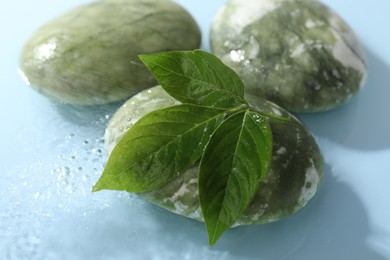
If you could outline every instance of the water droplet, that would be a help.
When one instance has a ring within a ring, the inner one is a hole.
[[[62,173],[66,173],[64,174],[69,175],[70,171],[71,172],[69,167],[66,166],[61,168]]]
[[[40,196],[40,192],[36,192],[34,195],[34,199],[38,199]]]
[[[231,41],[229,40],[228,40],[224,42],[224,47],[231,48],[232,44],[233,45]]]
[[[232,50],[230,53],[230,57],[233,62],[240,62],[244,60],[245,58],[245,51],[243,50]]]
[[[82,181],[85,182],[89,182],[90,178],[88,175],[82,175]]]

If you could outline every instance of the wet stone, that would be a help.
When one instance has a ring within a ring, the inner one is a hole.
[[[294,213],[306,205],[308,201],[312,199],[319,187],[323,172],[323,160],[318,145],[308,130],[291,114],[273,103],[248,94],[247,100],[250,104],[267,113],[275,113],[284,117],[288,117],[291,121],[287,123],[277,120],[269,120],[272,130],[274,139],[273,148],[273,159],[271,164],[269,177],[264,180],[253,201],[243,214],[234,225],[242,225],[266,223],[278,220]],[[203,220],[198,201],[197,167],[189,169],[164,186],[147,193],[138,194],[151,202],[172,212],[201,221]],[[158,85],[148,90],[143,91],[129,99],[113,116],[107,127],[105,135],[105,148],[110,153],[118,141],[129,127],[127,117],[133,124],[144,115],[154,110],[180,103],[172,98]]]
[[[319,1],[305,0],[298,1],[292,0],[230,0],[222,7],[213,20],[210,37],[212,52],[219,57],[239,74],[245,84],[247,93],[253,94],[268,99],[293,112],[315,112],[328,110],[343,104],[352,98],[361,88],[365,82],[367,69],[363,49],[352,29],[333,11]]]
[[[138,54],[153,53],[174,50],[190,50],[200,48],[200,31],[196,23],[189,13],[173,1],[165,0],[102,0],[80,6],[50,21],[37,30],[25,44],[20,57],[20,67],[19,72],[26,83],[36,90],[54,100],[66,103],[80,105],[94,105],[123,100],[145,89],[155,85],[155,81],[151,74],[138,58]]]

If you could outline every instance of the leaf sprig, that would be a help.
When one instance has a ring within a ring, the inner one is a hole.
[[[105,189],[133,192],[147,192],[165,185],[200,160],[198,178],[199,200],[209,238],[209,244],[214,245],[224,232],[231,227],[249,205],[256,193],[262,180],[267,177],[272,157],[272,131],[266,117],[285,119],[252,109],[244,97],[244,84],[236,73],[211,54],[200,50],[195,51],[169,52],[138,56],[149,69],[166,92],[183,104],[153,111],[139,120],[125,133],[112,152],[101,177],[95,185],[93,191]]]

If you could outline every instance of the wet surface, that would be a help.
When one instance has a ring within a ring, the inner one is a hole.
[[[387,101],[390,58],[390,38],[382,33],[390,22],[384,11],[390,5],[380,0],[366,2],[327,0],[354,28],[367,50],[369,77],[364,90],[347,105],[336,110],[316,115],[300,115],[300,117],[317,138],[327,164],[323,183],[317,195],[303,210],[288,218],[271,224],[231,229],[212,249],[207,244],[207,235],[203,224],[168,212],[127,193],[107,191],[92,194],[91,189],[101,173],[107,158],[103,145],[104,130],[118,104],[93,109],[61,105],[49,101],[24,85],[17,72],[17,58],[24,41],[34,29],[50,18],[83,1],[60,0],[52,3],[44,0],[23,3],[18,0],[6,4],[0,11],[0,28],[7,40],[1,42],[0,78],[2,89],[0,96],[1,120],[0,139],[1,148],[0,173],[0,259],[142,259],[345,259],[368,259],[381,260],[390,258],[390,210],[387,205],[389,196],[390,146],[388,135],[390,128],[387,112],[390,108]],[[225,1],[219,0],[207,4],[211,7],[204,11],[205,2],[178,1],[193,11],[200,23],[205,36],[203,44],[207,50],[208,25],[212,14]],[[366,15],[371,19],[362,19]]]

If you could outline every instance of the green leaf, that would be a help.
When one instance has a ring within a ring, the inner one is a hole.
[[[206,147],[199,166],[199,196],[201,208],[204,218],[209,238],[210,245],[215,244],[218,239],[237,219],[249,205],[257,191],[260,183],[268,174],[270,164],[272,156],[272,133],[269,125],[265,118],[257,113],[249,110],[246,110],[233,115],[226,120],[217,128]]]
[[[167,183],[194,164],[200,158],[211,135],[221,122],[226,114],[225,110],[198,106],[189,104],[183,104],[151,112],[142,118],[128,130],[118,143],[112,152],[102,175],[93,188],[93,191],[98,191],[103,189],[118,190],[125,190],[129,192],[147,192],[159,187]]]
[[[243,83],[237,74],[231,69],[222,63],[216,56],[200,50],[194,51],[170,52],[142,55],[138,56],[149,69],[162,87],[173,97],[183,103],[189,103],[193,104],[223,108],[231,108],[247,103],[244,99],[244,87]]]

